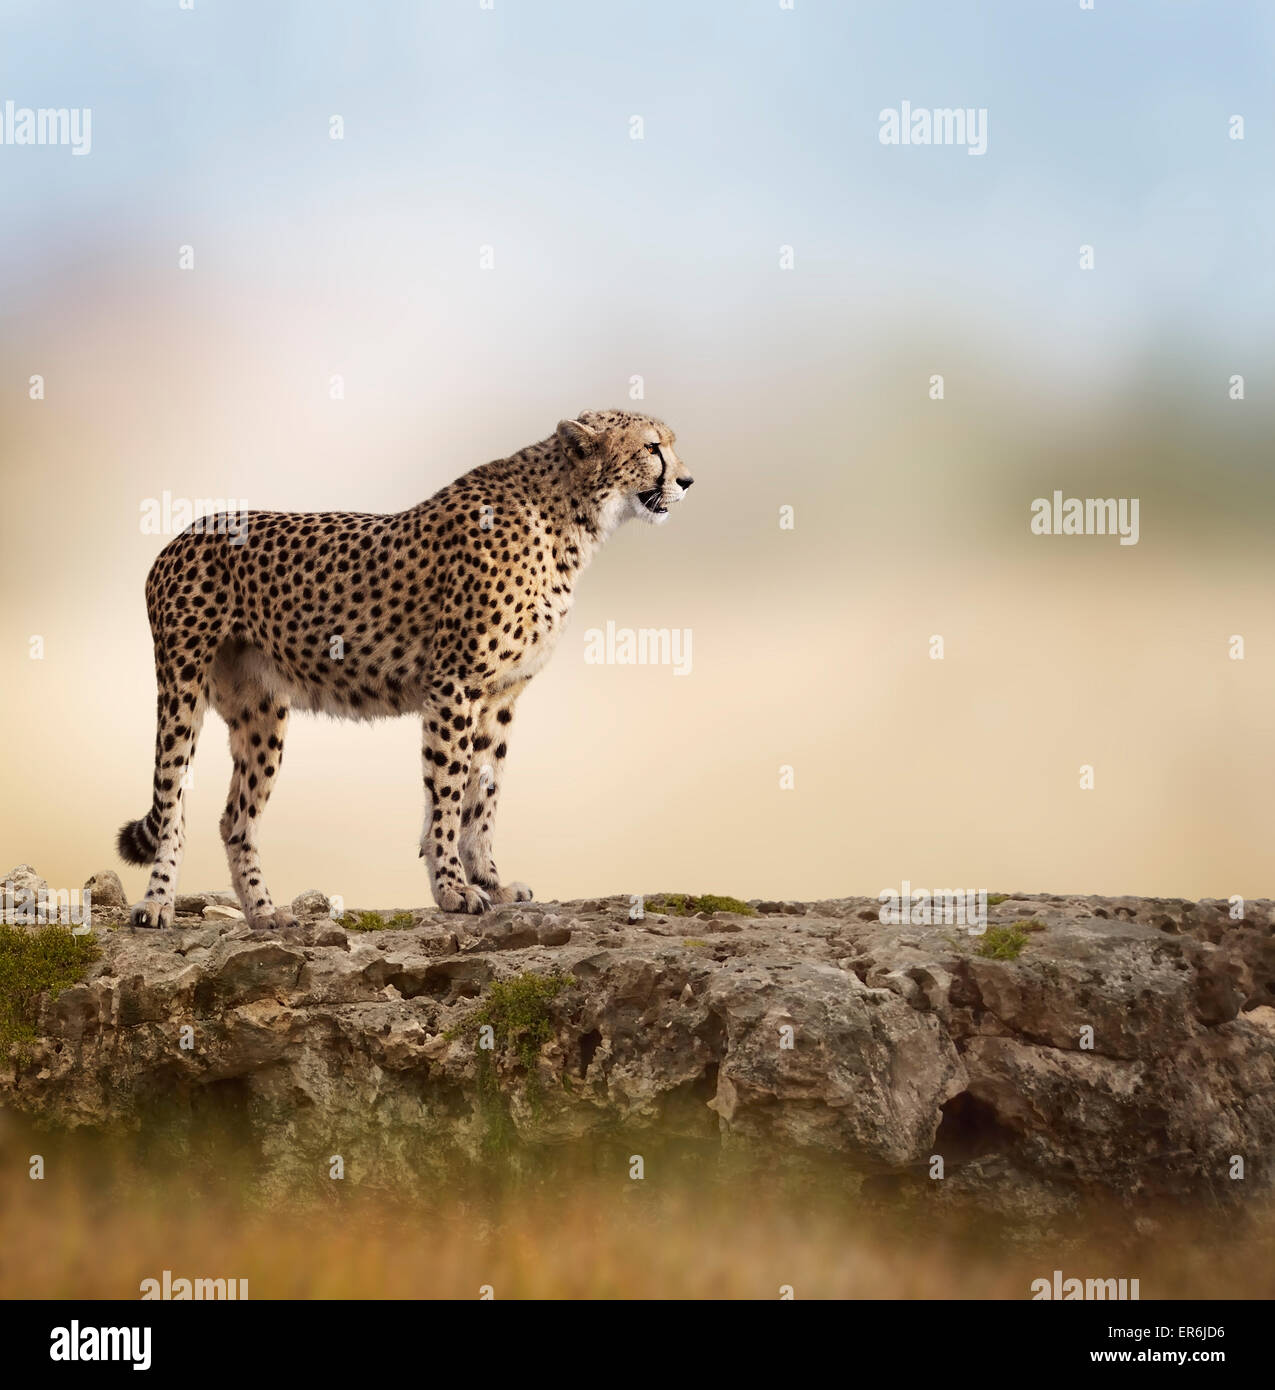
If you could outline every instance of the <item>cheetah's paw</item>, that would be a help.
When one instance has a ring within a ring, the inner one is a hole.
[[[470,914],[480,914],[488,910],[492,904],[492,899],[487,891],[472,885],[466,885],[459,887],[440,885],[435,895],[439,910],[446,912],[462,912]]]
[[[531,901],[534,897],[532,889],[524,883],[515,881],[502,885],[495,885],[488,889],[492,902],[496,904],[504,904]]]
[[[174,904],[154,900],[137,903],[130,911],[130,925],[135,928],[159,929],[172,928],[174,919]]]

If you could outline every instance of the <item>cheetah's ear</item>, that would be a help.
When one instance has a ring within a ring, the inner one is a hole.
[[[600,434],[577,419],[561,420],[557,428],[557,436],[570,457],[581,459],[588,457],[595,449],[600,439]]]

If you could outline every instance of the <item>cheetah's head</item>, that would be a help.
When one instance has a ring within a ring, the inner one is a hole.
[[[613,525],[632,516],[657,526],[668,521],[671,507],[682,499],[694,480],[674,450],[675,436],[666,424],[652,417],[627,411],[587,411],[560,423],[556,434],[569,459],[579,470],[604,522]]]

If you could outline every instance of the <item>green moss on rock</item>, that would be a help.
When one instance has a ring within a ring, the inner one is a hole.
[[[1029,934],[1045,930],[1045,924],[1033,919],[1021,919],[1010,925],[999,925],[988,928],[975,953],[988,959],[1007,960],[1016,959],[1028,943]]]
[[[35,1007],[43,993],[58,993],[83,979],[90,964],[98,957],[99,951],[91,936],[76,937],[65,926],[49,925],[33,931],[0,923],[0,1055],[7,1055],[13,1044],[19,1044],[19,1055],[27,1055],[29,1043],[34,1039]]]
[[[555,1033],[550,1003],[563,988],[577,983],[571,975],[554,974],[543,976],[528,971],[510,980],[494,982],[480,1007],[443,1035],[448,1039],[477,1035],[484,1026],[492,1029],[493,1047],[478,1049],[478,1104],[485,1123],[484,1148],[493,1152],[508,1150],[516,1136],[509,1111],[500,1092],[492,1059],[496,1052],[512,1052],[526,1075],[526,1096],[533,1112],[542,1110],[542,1096],[534,1064],[540,1049]]]
[[[414,918],[410,912],[401,911],[387,918],[382,913],[374,911],[364,911],[356,913],[347,912],[338,920],[338,924],[348,930],[359,931],[404,930],[414,927]]]
[[[553,1024],[549,1004],[563,988],[575,983],[573,976],[556,974],[544,976],[526,972],[510,980],[494,982],[481,1006],[445,1035],[450,1038],[475,1034],[484,1026],[491,1026],[496,1051],[514,1051],[525,1070],[532,1071],[539,1048],[553,1036]]]
[[[698,896],[683,894],[658,894],[644,899],[644,911],[676,916],[694,916],[700,913],[730,913],[749,916],[756,915],[755,910],[742,900],[730,896],[707,894]]]

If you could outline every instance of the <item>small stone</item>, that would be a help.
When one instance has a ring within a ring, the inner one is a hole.
[[[202,915],[207,920],[218,920],[241,921],[246,920],[243,913],[240,909],[219,903],[210,903],[203,907]]]
[[[332,908],[328,896],[316,889],[311,889],[298,894],[291,902],[291,911],[298,916],[327,916]]]
[[[107,869],[96,873],[85,882],[84,891],[91,893],[91,907],[112,908],[123,908],[129,905],[121,880],[113,870]]]
[[[238,906],[238,896],[231,890],[207,890],[188,894],[177,894],[175,900],[175,910],[178,915],[200,915],[206,906],[216,904],[232,907]]]

